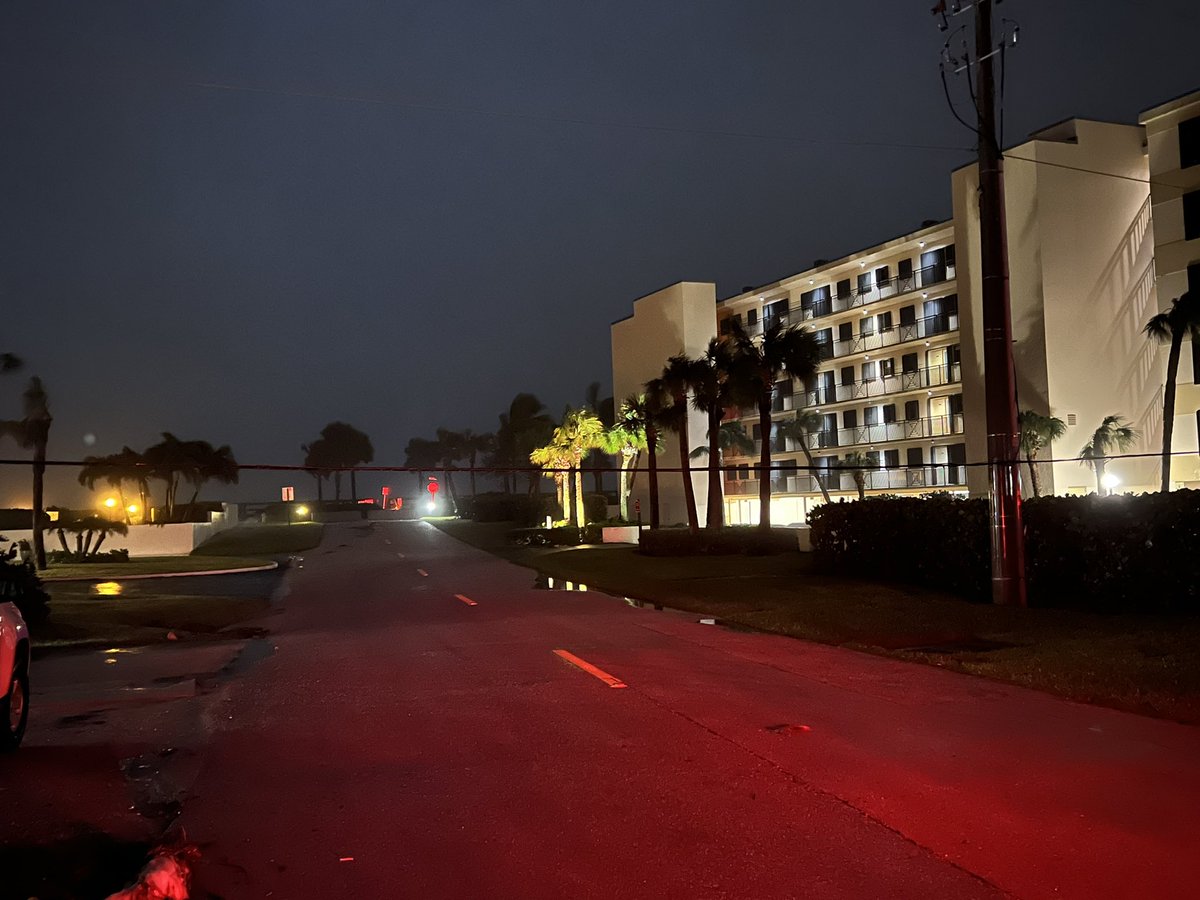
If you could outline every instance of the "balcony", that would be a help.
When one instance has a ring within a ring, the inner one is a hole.
[[[919,488],[940,489],[960,487],[966,485],[966,466],[945,463],[920,466],[871,470],[866,472],[866,491],[887,491]],[[776,471],[772,480],[771,494],[819,494],[821,481],[829,492],[849,493],[857,490],[851,471],[834,469],[820,475],[807,473],[791,475]],[[726,497],[758,497],[759,480],[751,478],[729,481],[724,484]]]
[[[955,279],[957,268],[953,265],[936,265],[915,270],[911,275],[892,277],[863,291],[853,289],[849,292],[816,302],[808,307],[795,307],[777,316],[786,325],[799,325],[827,316],[866,306],[883,300],[892,299],[917,290],[926,290],[931,287]],[[744,326],[749,335],[759,335],[774,317],[765,317],[755,324]]]
[[[822,359],[836,359],[860,353],[870,352],[886,347],[899,345],[957,331],[959,327],[959,314],[955,311],[950,313],[943,313],[892,326],[884,330],[854,335],[848,340],[836,340],[824,343]]]
[[[964,416],[959,414],[860,425],[856,427],[824,430],[807,434],[808,450],[823,450],[831,448],[941,437],[962,434],[964,430]],[[772,441],[772,453],[787,453],[801,451],[799,443],[793,439],[776,436]],[[761,440],[755,439],[755,456],[761,452]],[[729,458],[737,458],[731,453]]]
[[[835,403],[893,395],[911,391],[961,383],[961,365],[956,363],[951,365],[928,367],[881,378],[807,390],[773,398],[776,402],[783,401],[778,411],[820,406]]]

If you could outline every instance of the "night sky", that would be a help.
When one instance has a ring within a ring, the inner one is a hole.
[[[55,418],[50,455],[63,459],[152,443],[159,431],[231,444],[240,462],[301,462],[299,447],[331,419],[346,419],[372,435],[379,464],[402,464],[405,441],[446,427],[491,430],[514,393],[532,390],[557,413],[597,379],[609,385],[609,324],[630,313],[632,299],[677,280],[715,280],[722,297],[950,215],[949,169],[968,161],[971,137],[946,110],[935,65],[942,42],[925,0],[870,2],[484,0],[43,2],[0,0],[0,349],[17,353],[47,382]],[[1121,121],[1200,84],[1194,49],[1200,10],[1194,0],[1008,2],[998,10],[1021,24],[1021,44],[1009,60],[1006,141],[1073,115]],[[16,415],[25,374],[0,380],[0,416]],[[265,497],[287,479],[254,480],[247,490]]]

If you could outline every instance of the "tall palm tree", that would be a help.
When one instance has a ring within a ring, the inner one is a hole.
[[[335,469],[335,492],[340,500],[340,471],[349,469],[352,499],[358,500],[355,467],[372,462],[374,452],[372,443],[366,434],[353,426],[341,421],[328,423],[320,432],[320,436],[328,446],[328,452]]]
[[[48,397],[40,377],[32,376],[23,395],[23,415],[21,419],[0,422],[0,436],[8,435],[23,447],[32,450],[32,541],[36,565],[39,570],[44,570],[47,566],[43,530],[44,479],[49,431],[53,420],[48,407]],[[0,360],[0,369],[6,365],[6,361]]]
[[[699,525],[694,486],[691,474],[690,453],[688,430],[688,394],[697,376],[696,361],[682,355],[670,357],[661,377],[664,386],[670,398],[670,405],[664,409],[660,419],[663,426],[677,434],[682,478],[689,531],[694,534],[698,533]]]
[[[85,456],[78,478],[79,483],[90,490],[94,490],[97,484],[102,482],[117,491],[125,517],[126,524],[132,524],[130,512],[125,500],[123,489],[124,484],[131,482],[138,487],[142,514],[148,521],[149,513],[146,505],[149,491],[147,469],[141,454],[127,446],[119,453],[102,456]]]
[[[603,440],[605,452],[619,456],[620,462],[619,500],[620,516],[623,521],[630,521],[628,503],[632,483],[629,472],[635,471],[641,453],[648,448],[645,424],[638,406],[644,404],[644,396],[632,396],[623,401],[615,423],[606,432]]]
[[[1100,425],[1080,452],[1079,457],[1082,464],[1088,465],[1094,470],[1097,486],[1097,495],[1104,495],[1103,476],[1109,454],[1114,450],[1123,452],[1132,448],[1138,437],[1138,432],[1119,415],[1112,414],[1105,417]]]
[[[737,318],[731,320],[732,329],[729,338],[734,359],[731,393],[756,404],[758,410],[761,445],[759,467],[760,515],[759,528],[770,529],[772,394],[776,380],[783,374],[803,382],[815,376],[819,366],[821,345],[813,334],[796,326],[785,325],[780,317],[775,317],[764,329],[760,338],[752,337]]]
[[[660,512],[657,465],[657,454],[662,445],[662,432],[660,420],[666,401],[666,389],[661,379],[655,378],[645,384],[643,393],[627,398],[628,416],[645,432],[647,449],[650,527],[655,530],[660,524]]]
[[[812,410],[798,410],[793,419],[779,423],[778,428],[780,434],[786,438],[790,438],[799,445],[806,460],[810,475],[816,482],[825,502],[830,504],[831,500],[825,481],[818,473],[809,445],[810,437],[820,432],[823,423],[820,415]]]
[[[418,494],[426,490],[425,471],[436,469],[440,463],[441,455],[441,448],[437,441],[417,437],[410,439],[407,443],[405,449],[405,467],[417,469]]]
[[[333,463],[329,444],[321,437],[309,444],[300,445],[305,454],[304,465],[307,471],[316,479],[318,502],[323,502],[323,483],[329,478]]]
[[[588,452],[601,446],[604,427],[597,415],[587,408],[567,409],[562,423],[555,431],[554,444],[567,449],[574,478],[575,524],[582,529],[586,523],[581,465],[584,457]]]
[[[1171,456],[1176,396],[1176,384],[1182,341],[1188,335],[1194,341],[1200,341],[1200,294],[1194,298],[1190,291],[1171,301],[1170,308],[1153,316],[1144,327],[1144,332],[1149,338],[1160,341],[1169,341],[1170,345],[1164,390],[1163,413],[1163,435],[1160,491],[1165,492],[1170,491],[1171,477]]]
[[[1032,410],[1021,410],[1018,414],[1018,422],[1020,450],[1025,456],[1030,475],[1030,481],[1035,498],[1041,496],[1040,480],[1036,460],[1039,451],[1049,446],[1055,441],[1062,438],[1066,431],[1066,425],[1060,418],[1048,415],[1043,415]]]
[[[516,491],[517,469],[527,467],[530,453],[549,442],[555,424],[546,412],[544,404],[532,393],[518,393],[511,402],[508,412],[499,415],[500,425],[496,433],[496,442],[492,457],[493,464],[507,469],[504,479],[505,492]],[[528,493],[533,496],[540,488],[542,475],[529,469]]]
[[[198,498],[201,489],[206,482],[213,481],[228,485],[237,483],[240,470],[230,447],[226,444],[215,449],[208,441],[189,441],[185,443],[190,459],[190,465],[184,473],[185,480],[193,486],[193,493],[186,507],[185,520],[190,520],[190,515]]]
[[[448,497],[454,509],[457,510],[457,494],[452,477],[452,470],[454,463],[465,456],[464,437],[462,433],[453,431],[439,426],[435,432],[440,451],[440,459]]]
[[[470,480],[472,497],[477,496],[476,469],[479,453],[490,453],[495,445],[495,435],[491,433],[476,433],[469,429],[465,429],[461,434],[461,446],[470,468]]]
[[[572,460],[569,448],[553,441],[543,446],[536,448],[529,455],[530,462],[545,469],[551,470],[556,490],[556,499],[563,518],[569,521],[572,517],[570,468]]]
[[[715,338],[709,342],[704,355],[690,363],[693,406],[707,416],[708,464],[707,529],[720,529],[724,523],[723,482],[721,450],[722,424],[727,407],[736,405],[735,398],[731,396],[729,376],[733,365],[732,353],[728,342]],[[696,458],[694,451],[690,457]]]
[[[591,382],[585,393],[585,407],[593,411],[600,420],[605,429],[611,429],[616,423],[616,410],[613,396],[601,397],[601,382]],[[597,448],[589,453],[588,460],[589,467],[593,468],[594,489],[595,493],[603,493],[603,473],[600,469],[608,465],[603,448]]]

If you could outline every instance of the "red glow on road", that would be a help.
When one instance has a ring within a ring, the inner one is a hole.
[[[417,571],[422,577],[428,577],[428,575],[427,571],[422,568],[418,568]]]
[[[461,594],[455,594],[454,596],[465,604],[471,606],[478,606],[477,602]]]
[[[598,679],[606,683],[610,688],[627,688],[626,684],[615,677],[569,652],[560,648],[552,651],[565,661]]]

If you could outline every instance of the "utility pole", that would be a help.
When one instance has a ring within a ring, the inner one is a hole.
[[[1019,445],[1008,271],[1002,153],[997,129],[994,64],[1003,51],[993,38],[993,7],[998,0],[976,0],[969,6],[953,2],[949,13],[955,16],[973,7],[975,39],[974,60],[965,48],[960,59],[944,51],[943,84],[948,66],[956,73],[965,70],[970,87],[972,67],[976,69],[972,98],[975,106],[978,155],[981,281],[987,445],[989,469],[990,535],[993,603],[1024,608],[1026,601],[1024,538],[1019,481]],[[935,15],[940,14],[943,31],[949,27],[945,0],[934,8]]]

